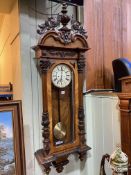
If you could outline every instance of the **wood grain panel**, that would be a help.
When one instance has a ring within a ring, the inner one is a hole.
[[[94,27],[95,27],[94,35],[95,39],[95,51],[94,49],[95,55],[94,55],[95,57],[95,70],[94,68],[95,72],[95,86],[99,88],[103,88],[103,61],[104,55],[103,38],[103,16],[102,1],[100,0],[94,0],[94,8],[95,12],[94,13],[95,17],[94,19],[95,23]],[[99,80],[99,81],[96,80],[100,79]]]
[[[104,0],[103,3],[103,9],[104,23],[103,30],[104,36],[103,40],[104,54],[104,87],[107,88],[113,88],[112,83],[113,85],[113,81],[112,74],[113,74],[112,69],[112,60],[122,56],[121,41],[121,5],[120,1],[116,0],[112,1],[108,1]],[[110,15],[109,13],[110,11]]]
[[[95,88],[95,87],[99,88],[103,88],[103,57],[104,59],[103,50],[103,18],[102,5],[102,1],[100,0],[94,0],[86,2],[85,3],[85,7],[89,9],[88,12],[85,8],[85,20],[84,18],[85,23],[85,27],[88,31],[88,36],[89,36],[88,40],[89,46],[90,44],[91,49],[88,53],[87,58],[88,56],[87,63],[87,87],[90,88]],[[100,81],[97,81],[98,80]]]
[[[123,36],[122,34],[123,40],[123,56],[129,58],[130,62],[131,60],[131,51],[130,47],[131,43],[131,22],[130,24],[131,18],[131,10],[130,12],[131,6],[131,1],[129,0],[124,0],[126,1],[122,1],[122,15],[123,19],[122,21],[123,23],[122,28],[123,26],[122,31]]]
[[[113,78],[112,61],[117,58],[122,57],[127,57],[130,61],[131,59],[131,51],[130,47],[131,43],[131,13],[130,8],[131,10],[131,4],[130,0],[109,0],[93,0],[89,1],[85,1],[85,3],[84,8],[85,6],[84,15],[84,20],[85,28],[87,29],[88,33],[88,42],[91,49],[88,53],[87,56],[87,72],[86,70],[87,78],[87,89],[96,88],[113,88]]]
[[[94,4],[92,0],[87,0],[89,1],[84,1],[85,5],[84,3],[84,24],[85,28],[88,33],[88,39],[89,47],[91,48],[86,54],[87,59],[86,64],[87,62],[86,67],[86,71],[85,71],[86,73],[87,83],[88,81],[87,86],[89,88],[93,88],[95,83],[95,78],[94,80],[95,74],[95,70],[94,72],[95,65],[95,61],[94,57],[95,58],[94,54],[95,46],[94,48],[95,43],[94,38],[95,40],[94,33],[94,15],[95,17],[94,12]],[[87,9],[89,10],[86,10]]]

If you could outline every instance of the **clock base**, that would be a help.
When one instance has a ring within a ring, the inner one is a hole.
[[[66,166],[69,162],[68,157],[70,154],[75,154],[75,153],[79,154],[79,158],[82,162],[85,159],[87,151],[91,149],[89,146],[85,145],[84,146],[77,148],[79,147],[75,148],[71,149],[73,150],[69,150],[59,153],[61,152],[57,153],[52,154],[54,153],[45,156],[44,154],[44,150],[42,149],[39,150],[35,152],[35,156],[37,160],[40,165],[43,172],[49,174],[51,170],[51,166],[55,167],[57,172],[60,173],[63,171],[65,164]]]

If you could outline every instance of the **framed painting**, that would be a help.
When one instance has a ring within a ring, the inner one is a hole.
[[[0,175],[24,175],[26,174],[25,161],[24,142],[23,126],[22,113],[21,101],[0,101]]]

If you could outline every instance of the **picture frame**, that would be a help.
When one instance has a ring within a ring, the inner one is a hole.
[[[23,125],[22,112],[22,105],[21,101],[15,101],[12,100],[8,101],[0,101],[0,174],[3,175],[26,175],[25,158],[24,139]]]

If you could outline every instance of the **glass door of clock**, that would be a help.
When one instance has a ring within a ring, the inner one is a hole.
[[[71,73],[72,75],[72,79],[69,85],[64,88],[60,88],[56,87],[52,82],[52,110],[53,128],[53,136],[54,144],[55,146],[63,144],[72,143],[74,140],[75,135],[74,130],[74,97],[74,86],[73,73]]]

